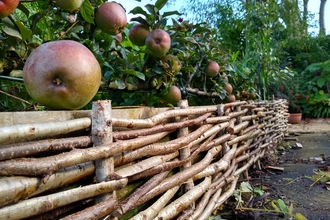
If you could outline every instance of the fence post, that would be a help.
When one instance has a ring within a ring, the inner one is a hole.
[[[111,110],[111,100],[106,100],[100,101],[93,102],[92,107],[92,140],[95,147],[102,145],[111,144],[113,141],[112,135]],[[110,173],[114,173],[114,161],[113,157],[108,157],[110,158],[100,159],[95,161],[95,173],[97,182],[101,182],[106,180]],[[105,194],[99,196],[95,201],[100,202],[110,198],[116,198],[116,194],[114,190],[113,193]]]
[[[193,188],[194,188],[194,183],[192,179],[188,179],[186,183],[182,185],[181,192],[182,194],[186,194],[185,193]],[[180,160],[184,160],[188,158],[191,154],[191,150],[189,144],[188,146],[184,148],[179,151],[180,155]],[[177,136],[179,137],[183,137],[189,134],[189,129],[188,127],[184,127],[184,128],[179,129]],[[182,100],[178,102],[177,105],[180,109],[185,109],[189,107],[189,105],[188,100]],[[191,212],[193,211],[195,207],[194,203],[189,207],[188,207],[186,211]],[[182,169],[186,169],[191,166],[191,162],[189,162],[182,166]],[[180,117],[180,119],[178,120],[183,121],[188,120],[188,116],[186,117]]]

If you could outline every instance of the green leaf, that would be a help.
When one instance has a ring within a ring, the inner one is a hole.
[[[310,65],[306,68],[306,72],[307,71],[313,72],[312,73],[317,71],[321,69],[321,67],[322,63],[315,63]]]
[[[120,72],[123,74],[126,74],[135,76],[142,80],[145,80],[145,75],[142,73],[138,71],[132,70],[125,70]]]
[[[155,14],[155,6],[151,4],[148,4],[144,6],[146,7],[146,8],[150,14]]]
[[[318,87],[322,88],[325,82],[325,78],[321,77],[319,79],[318,77],[317,83]]]
[[[191,43],[196,44],[198,44],[196,40],[192,37],[185,37],[184,40]]]
[[[29,13],[29,9],[25,7],[25,5],[20,2],[18,6],[16,7],[23,12],[26,16],[27,17],[29,17],[30,11]]]
[[[21,34],[17,28],[16,24],[14,24],[8,17],[4,17],[6,18],[3,18],[2,23],[3,21],[3,27],[2,27],[4,32],[9,35],[15,37],[20,38],[18,39],[22,39],[22,38]]]
[[[161,10],[166,4],[168,0],[157,0],[155,4],[155,7],[159,10]]]
[[[167,19],[162,19],[158,21],[154,26],[156,28],[160,28],[160,26],[166,26],[167,22]]]
[[[170,12],[165,12],[163,13],[163,17],[165,17],[173,15],[181,15],[183,14],[177,11],[168,11]]]
[[[1,33],[0,36],[0,40],[4,40],[8,38],[4,37]]]
[[[22,38],[23,41],[27,40],[32,34],[32,31],[24,26],[23,22],[22,22],[18,20],[15,22],[19,29],[21,34]]]
[[[240,191],[243,192],[252,192],[253,188],[251,187],[250,183],[246,182],[242,182],[240,185]]]
[[[119,79],[120,80],[116,80],[115,82],[118,87],[118,89],[125,89],[126,87],[125,82]]]
[[[279,208],[277,206],[274,201],[271,201],[271,205],[275,211],[276,211],[280,212]]]
[[[89,0],[85,0],[80,8],[80,12],[85,21],[87,21],[89,23],[94,24],[94,10],[92,5]]]
[[[127,56],[127,60],[129,63],[133,63],[137,61],[139,58],[139,56],[133,52],[129,53]]]
[[[139,22],[139,23],[144,25],[145,26],[149,28],[150,26],[148,22],[143,18],[140,16],[138,17],[131,18],[130,22],[131,21],[135,21]]]
[[[296,213],[295,215],[295,219],[298,220],[307,220],[307,218],[300,213]]]
[[[260,188],[254,188],[254,193],[259,195],[263,195],[264,194],[264,190],[263,190]]]
[[[288,209],[288,212],[291,216],[293,213],[293,203],[291,203]]]
[[[146,16],[149,14],[139,6],[138,6],[136,7],[129,12],[130,13],[136,15],[137,14],[141,14]]]
[[[280,208],[283,213],[288,213],[288,211],[287,207],[282,199],[278,199],[277,202]]]

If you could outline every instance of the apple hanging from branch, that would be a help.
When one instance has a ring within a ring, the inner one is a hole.
[[[26,88],[29,94],[35,101],[52,109],[79,109],[86,105],[95,95],[99,88],[101,81],[101,69],[99,64],[92,52],[85,46],[75,41],[69,40],[61,40],[42,44],[35,49],[34,49],[27,59],[23,69],[23,77]]]
[[[0,19],[4,18],[11,14],[17,7],[19,3],[19,0],[0,0]]]

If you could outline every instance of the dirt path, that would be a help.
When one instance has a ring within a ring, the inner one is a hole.
[[[309,219],[309,220],[330,219],[330,190],[327,189],[324,183],[317,183],[312,185],[314,181],[310,178],[316,174],[313,172],[321,169],[328,169],[329,173],[330,163],[330,132],[323,132],[319,133],[302,134],[299,136],[289,136],[292,137],[297,138],[297,141],[290,141],[291,146],[297,142],[302,144],[304,148],[289,149],[285,150],[278,158],[275,165],[280,167],[284,167],[284,171],[270,171],[265,174],[265,185],[269,187],[271,196],[274,198],[281,198],[287,203],[293,202],[295,208],[293,213],[299,212]],[[324,154],[324,160],[320,161],[320,155]]]
[[[270,201],[275,201],[282,198],[288,208],[292,202],[294,208],[293,213],[299,212],[309,220],[330,220],[330,185],[328,190],[325,183],[315,182],[312,178],[316,171],[325,170],[330,177],[330,120],[314,120],[312,121],[303,121],[301,124],[289,126],[289,134],[287,142],[283,142],[283,146],[287,145],[294,146],[298,143],[302,144],[303,148],[287,148],[273,155],[270,155],[262,159],[262,166],[272,165],[279,168],[283,168],[283,171],[273,169],[251,170],[249,174],[250,179],[249,183],[256,188],[261,186],[265,187],[264,191],[269,194],[266,200],[263,200],[258,204],[250,206],[252,211],[235,209],[237,202],[234,198],[228,202],[214,219],[243,220],[247,219],[252,220],[278,220],[289,219],[278,213],[267,212],[267,210],[273,210],[270,206]],[[244,207],[250,207],[245,201],[252,201],[245,197],[244,202]],[[263,207],[267,207],[265,211]]]

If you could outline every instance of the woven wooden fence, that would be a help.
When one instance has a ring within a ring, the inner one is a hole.
[[[111,101],[94,102],[92,111],[16,112],[0,113],[0,219],[21,219],[25,218],[46,219],[102,219],[108,217],[122,219],[206,219],[233,194],[240,176],[248,171],[251,166],[260,167],[259,160],[283,138],[287,130],[287,109],[286,100],[271,100],[273,101],[249,102],[244,101],[211,106],[189,107],[187,101],[180,102],[176,108],[161,108],[139,107],[117,109],[111,107]]]

